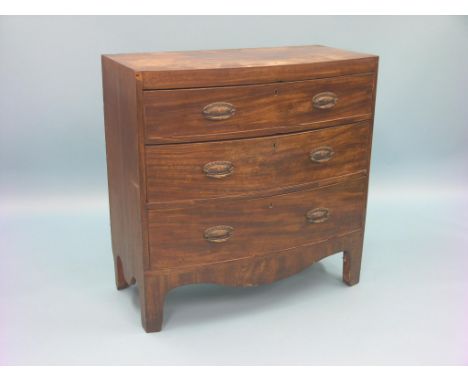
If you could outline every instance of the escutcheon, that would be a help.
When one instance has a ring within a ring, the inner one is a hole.
[[[229,176],[233,174],[234,170],[234,165],[229,161],[215,161],[204,164],[203,171],[207,177],[218,179],[224,178]]]
[[[322,208],[317,208],[310,210],[306,213],[306,218],[309,223],[315,224],[324,222],[329,219],[330,213],[329,209],[320,207]]]
[[[329,146],[322,146],[315,149],[310,152],[310,160],[317,163],[321,163],[329,161],[333,156],[335,153],[333,149]]]
[[[336,104],[338,100],[338,98],[336,94],[332,92],[322,92],[315,95],[312,100],[314,108],[319,109],[328,109],[333,108]]]
[[[203,116],[207,119],[216,121],[221,120],[225,120],[230,118],[234,115],[236,111],[235,106],[227,102],[214,102],[204,107],[202,112]]]
[[[225,242],[230,239],[234,230],[234,228],[230,226],[224,225],[220,225],[218,226],[214,226],[209,228],[205,230],[204,234],[204,238],[208,241],[214,243],[221,243]]]

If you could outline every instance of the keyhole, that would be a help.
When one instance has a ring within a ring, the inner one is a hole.
[[[274,204],[270,203],[268,208],[271,208],[269,209],[273,208],[273,205]]]
[[[278,94],[278,89],[275,89],[274,91],[274,95],[277,96]]]
[[[273,145],[273,150],[276,151],[277,147],[276,142],[274,142]]]

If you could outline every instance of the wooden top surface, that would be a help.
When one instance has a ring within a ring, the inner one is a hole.
[[[352,52],[319,45],[282,47],[187,51],[120,54],[103,55],[103,59],[109,59],[124,66],[137,73],[141,73],[144,89],[160,89],[205,86],[218,86],[296,80],[376,71],[377,56],[368,54]],[[194,79],[193,71],[198,71]],[[353,62],[352,66],[345,63]]]
[[[137,72],[150,71],[190,70],[251,67],[278,66],[336,61],[374,57],[374,55],[352,52],[319,45],[312,45],[308,46],[296,46],[286,47],[262,48],[185,51],[121,54],[105,55]]]

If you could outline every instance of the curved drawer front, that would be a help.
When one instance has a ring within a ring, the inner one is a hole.
[[[160,203],[175,201],[197,199],[207,199],[246,194],[272,190],[280,190],[329,178],[367,170],[369,152],[368,147],[370,128],[368,121],[356,124],[324,129],[308,132],[260,138],[191,144],[147,146],[146,151],[148,201]]]
[[[347,76],[325,79],[261,85],[252,85],[229,87],[145,91],[143,97],[146,140],[149,143],[193,142],[266,135],[288,131],[299,131],[317,127],[370,119],[372,111],[372,97],[374,85],[374,74]]]
[[[161,268],[196,265],[236,259],[256,255],[272,253],[310,243],[317,242],[362,228],[364,200],[367,179],[360,179],[350,182],[345,182],[312,190],[296,192],[264,198],[206,203],[206,205],[189,208],[148,210],[150,256],[151,266]]]

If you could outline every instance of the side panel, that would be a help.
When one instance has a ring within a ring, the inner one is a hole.
[[[104,56],[102,62],[104,107],[108,182],[113,253],[116,266],[116,277],[121,277],[121,287],[132,283],[139,279],[143,269],[142,263],[144,258],[144,237],[142,221],[143,181],[141,174],[139,158],[140,146],[138,116],[138,91],[137,80],[133,71],[123,67]]]

